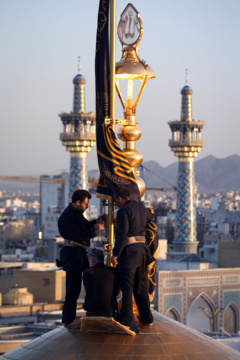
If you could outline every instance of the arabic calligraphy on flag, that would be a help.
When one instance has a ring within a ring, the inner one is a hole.
[[[150,301],[152,301],[154,297],[156,287],[157,283],[157,270],[156,265],[158,257],[160,252],[160,248],[158,238],[157,227],[154,221],[154,210],[149,208],[148,210],[150,211],[152,215],[152,219],[147,224],[146,232],[145,236],[146,240],[146,245],[148,248],[150,252],[153,259],[153,260],[148,266],[148,287],[149,297]]]

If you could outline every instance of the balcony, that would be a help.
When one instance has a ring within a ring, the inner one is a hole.
[[[185,146],[192,147],[203,147],[204,143],[202,139],[186,139],[172,140],[173,139],[169,140],[169,146],[172,147],[187,147]]]
[[[60,140],[65,141],[82,141],[87,140],[92,141],[96,140],[96,134],[94,133],[60,133]]]

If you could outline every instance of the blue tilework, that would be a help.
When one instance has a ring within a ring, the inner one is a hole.
[[[237,291],[224,291],[223,294],[224,299],[223,300],[223,305],[225,309],[230,303],[234,303],[239,310],[240,306],[240,291],[236,290]]]
[[[80,157],[71,157],[70,165],[69,186],[69,197],[71,197],[73,193],[76,189],[80,189],[82,188],[87,189],[87,168],[86,164],[85,159],[84,159]]]
[[[179,313],[180,315],[182,312],[182,294],[167,294],[169,295],[164,295],[164,314],[166,314],[168,310],[172,307],[174,307]]]
[[[178,191],[177,202],[176,217],[177,223],[175,235],[175,242],[190,242],[196,241],[196,220],[195,199],[195,195],[194,190],[195,186],[194,173],[194,166],[193,162],[179,162],[178,177]]]

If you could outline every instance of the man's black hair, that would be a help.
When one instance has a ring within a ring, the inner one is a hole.
[[[91,199],[91,195],[87,190],[81,189],[79,190],[77,190],[73,193],[72,198],[72,203],[76,203],[79,199],[82,203],[85,199],[86,198]]]
[[[87,254],[89,257],[93,257],[96,261],[97,262],[102,262],[103,264],[104,260],[104,255],[103,251],[100,250],[96,248],[91,248],[87,250]]]
[[[120,197],[125,200],[128,200],[130,198],[130,194],[127,188],[123,187],[118,187],[114,192],[114,198],[117,199],[119,198],[117,197]]]

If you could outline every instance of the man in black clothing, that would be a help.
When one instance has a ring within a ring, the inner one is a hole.
[[[116,297],[119,290],[119,284],[115,268],[104,265],[104,255],[102,251],[97,249],[89,249],[87,252],[90,267],[83,271],[83,282],[86,292],[84,308],[87,311],[86,316],[92,316],[115,317],[115,313],[117,312],[117,302]]]
[[[61,250],[60,254],[60,258],[63,268],[66,272],[66,293],[62,316],[62,322],[69,327],[77,326],[79,321],[76,317],[76,303],[81,290],[81,283],[82,273],[85,268],[88,267],[88,263],[86,251],[90,244],[90,239],[96,236],[97,232],[103,228],[102,216],[101,214],[97,220],[88,221],[83,215],[84,211],[88,208],[89,200],[91,198],[91,194],[85,190],[76,190],[72,197],[72,202],[62,213],[58,221],[58,227],[60,235],[64,238],[64,246]]]
[[[149,259],[151,256],[145,244],[145,233],[147,224],[151,219],[151,213],[142,204],[130,199],[130,195],[127,189],[119,187],[114,194],[116,205],[120,208],[117,213],[117,229],[115,237],[115,242],[112,259],[112,263],[117,266],[122,294],[122,306],[119,317],[122,324],[130,327],[133,315],[132,294],[133,292],[138,309],[140,322],[151,327],[153,320],[152,314],[150,308],[150,303],[148,294],[146,269]]]

